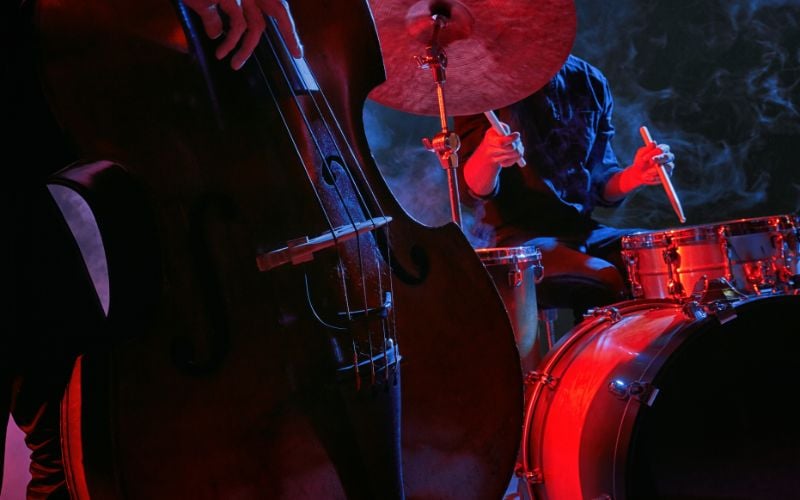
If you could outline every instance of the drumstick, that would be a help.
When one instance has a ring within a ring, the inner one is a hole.
[[[664,166],[659,164],[658,173],[663,187],[671,204],[681,223],[685,223],[686,221],[678,196],[671,182],[671,179]],[[642,126],[640,129],[640,133],[645,144],[646,145],[655,144],[646,126]]]
[[[508,135],[504,129],[501,123],[496,115],[492,109],[488,111],[484,112],[484,114],[492,125],[492,128],[500,134],[506,136]],[[525,158],[521,158],[517,163],[520,167],[526,166]]]

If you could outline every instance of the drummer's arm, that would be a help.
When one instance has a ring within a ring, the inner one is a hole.
[[[499,164],[491,162],[484,162],[474,156],[472,156],[464,166],[464,179],[470,195],[483,199],[491,197],[497,192],[499,173],[502,167]]]
[[[474,178],[467,182],[466,175],[466,165],[471,163],[472,156],[480,144],[486,131],[490,125],[483,115],[467,115],[454,117],[454,132],[459,136],[460,144],[458,152],[458,156],[461,168],[458,169],[459,190],[467,195],[461,200],[468,205],[473,205],[478,203],[482,200],[491,197],[495,193],[492,191],[485,195],[485,190],[481,190],[479,186],[475,186],[482,194],[480,195],[474,191],[472,186],[475,182]],[[493,184],[492,187],[496,186],[496,179],[492,179]],[[475,166],[469,166],[471,170]]]
[[[669,176],[674,168],[674,156],[667,145],[651,143],[639,148],[636,153],[632,164],[621,169],[611,145],[615,130],[611,122],[611,117],[613,113],[614,101],[607,82],[604,83],[604,98],[603,109],[590,160],[599,166],[592,169],[593,184],[596,190],[595,194],[597,202],[601,205],[610,206],[618,205],[623,198],[641,186],[657,184],[661,181],[657,171],[660,164],[666,165]]]
[[[612,142],[615,135],[615,128],[612,122],[614,106],[614,100],[607,80],[602,79],[602,91],[595,92],[598,99],[598,108],[597,127],[594,131],[595,136],[587,160],[587,164],[591,177],[591,188],[594,201],[598,206],[613,207],[618,206],[629,190],[627,185],[622,181],[627,180],[612,147]]]
[[[499,172],[502,168],[514,165],[522,159],[524,152],[518,132],[512,132],[506,135],[488,127],[488,122],[483,115],[477,115],[473,120],[481,122],[472,124],[462,124],[463,130],[461,139],[463,152],[462,156],[466,161],[463,168],[463,175],[468,194],[478,198],[483,199],[493,196],[497,190]],[[508,125],[502,124],[508,132]]]

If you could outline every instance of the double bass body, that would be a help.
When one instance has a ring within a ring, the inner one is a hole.
[[[86,159],[113,159],[114,168],[95,176],[126,179],[140,196],[116,197],[111,183],[82,182],[84,172],[65,172],[60,179],[85,195],[95,213],[107,252],[109,281],[108,342],[95,347],[79,359],[65,400],[63,425],[72,490],[84,498],[388,498],[406,496],[413,498],[493,498],[502,495],[515,461],[522,418],[522,379],[511,325],[488,274],[457,227],[427,228],[410,218],[395,200],[370,157],[360,115],[365,96],[382,78],[379,48],[366,4],[340,1],[294,1],[292,7],[315,81],[303,80],[280,53],[281,44],[265,45],[239,73],[203,54],[212,52],[184,9],[165,1],[126,2],[107,0],[80,3],[45,0],[38,6],[45,83],[55,114]],[[147,218],[153,233],[122,230],[120,222]],[[335,233],[313,253],[298,252],[306,240]],[[156,280],[137,280],[131,269],[153,269]],[[281,263],[259,268],[259,258],[277,254]]]

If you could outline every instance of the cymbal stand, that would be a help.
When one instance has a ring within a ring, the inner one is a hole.
[[[444,92],[445,70],[447,63],[447,58],[443,47],[439,43],[439,33],[447,25],[447,17],[439,14],[433,14],[432,18],[433,24],[433,33],[424,55],[415,57],[420,69],[430,69],[436,85],[441,129],[432,139],[425,138],[421,139],[426,150],[436,153],[442,166],[448,173],[448,185],[452,220],[461,227],[461,208],[457,178],[458,158],[457,152],[460,147],[460,140],[457,134],[448,130]]]

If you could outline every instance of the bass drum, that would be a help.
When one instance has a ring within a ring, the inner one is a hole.
[[[795,498],[800,488],[800,426],[790,403],[800,392],[800,338],[796,316],[800,313],[800,295],[775,295],[742,300],[735,303],[700,304],[658,300],[627,301],[596,311],[560,340],[542,361],[541,370],[529,375],[526,387],[526,413],[518,474],[527,480],[527,496],[538,499],[762,499]]]

